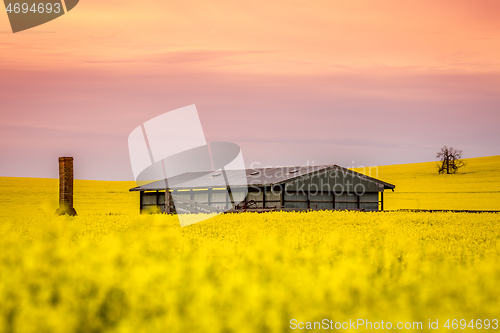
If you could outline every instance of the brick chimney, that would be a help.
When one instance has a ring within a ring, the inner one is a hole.
[[[77,214],[73,206],[73,157],[60,157],[59,160],[59,207],[56,212],[57,215],[63,215],[67,214],[73,216],[77,215]]]

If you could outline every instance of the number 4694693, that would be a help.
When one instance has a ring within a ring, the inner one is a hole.
[[[467,323],[466,319],[461,319],[459,322],[457,319],[453,319],[450,324],[450,320],[448,319],[444,325],[445,328],[452,329],[463,329],[470,328],[475,329],[473,328],[480,329],[498,329],[498,319],[492,319],[491,321],[488,319],[480,320],[482,319],[473,320],[469,320],[471,321]]]
[[[53,3],[37,3],[39,4],[34,3],[30,8],[28,3],[9,3],[5,10],[9,13],[29,13],[27,12],[36,13],[56,13],[56,14],[61,12],[61,4],[59,3],[51,4]]]

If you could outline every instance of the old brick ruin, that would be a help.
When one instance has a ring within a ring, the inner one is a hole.
[[[59,207],[56,212],[57,215],[68,215],[73,216],[77,215],[76,211],[73,206],[73,157],[60,157],[59,160]]]

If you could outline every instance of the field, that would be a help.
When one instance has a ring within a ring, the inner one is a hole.
[[[396,185],[395,192],[385,191],[385,209],[391,210],[400,209],[488,210],[500,210],[500,156],[485,157],[465,159],[466,167],[459,169],[459,173],[448,175],[439,175],[437,171],[436,162],[383,166],[371,169],[367,168],[356,170]]]
[[[183,228],[174,216],[138,214],[138,195],[126,191],[134,184],[129,182],[76,181],[75,204],[79,217],[54,217],[57,200],[57,179],[0,178],[0,332],[289,332],[291,318],[301,323],[329,319],[338,322],[361,319],[373,322],[422,322],[425,331],[429,320],[438,321],[442,330],[447,319],[486,320],[499,319],[500,301],[500,214],[386,212],[382,213],[340,212],[229,214]],[[386,196],[388,208],[423,208],[498,209],[498,157],[490,157],[476,163],[469,159],[470,172],[447,178],[434,178],[423,165],[379,167],[380,179],[396,184],[396,191]],[[419,199],[420,207],[405,207],[405,203],[412,203],[410,191],[421,197],[439,197],[447,207],[430,206],[437,199]],[[468,200],[460,205],[460,200],[481,191],[484,197]],[[412,169],[420,180],[414,180],[408,169]],[[399,189],[406,195],[398,197]]]

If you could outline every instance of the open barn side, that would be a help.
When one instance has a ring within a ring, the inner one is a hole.
[[[295,211],[306,210],[355,210],[372,211],[383,210],[383,193],[385,189],[395,190],[393,185],[338,166],[327,166],[322,168],[300,167],[289,167],[287,171],[283,168],[253,169],[244,170],[247,177],[248,186],[232,187],[221,187],[218,182],[216,187],[210,187],[211,174],[207,173],[192,175],[198,177],[205,177],[206,181],[205,188],[183,188],[182,183],[169,189],[170,207],[178,213],[217,212],[287,210]],[[141,211],[151,211],[166,212],[165,187],[165,181],[161,181],[157,187],[154,183],[138,187],[130,190],[140,191],[140,205]],[[189,179],[189,175],[180,175],[184,182]]]

